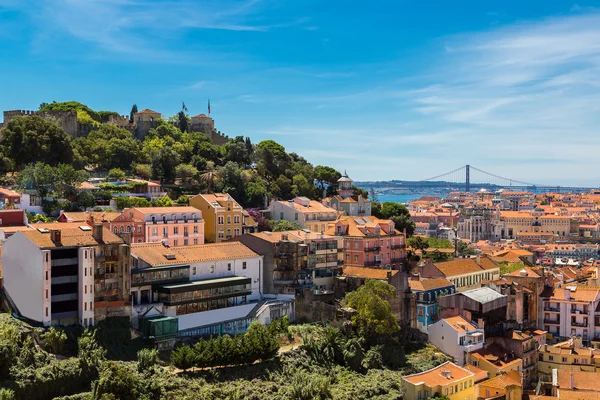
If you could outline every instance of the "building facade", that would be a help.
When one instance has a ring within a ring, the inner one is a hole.
[[[264,213],[267,218],[274,220],[284,220],[297,223],[303,229],[307,229],[313,232],[324,233],[328,228],[329,223],[335,222],[338,215],[338,211],[330,207],[325,206],[319,202],[303,197],[297,197],[292,200],[286,201],[273,201]]]
[[[441,319],[428,327],[429,341],[446,354],[453,357],[453,362],[460,366],[464,366],[467,361],[467,354],[480,349],[484,347],[485,339],[483,329],[479,329],[471,322],[461,316],[455,316]]]
[[[201,211],[205,221],[205,231],[206,241],[210,243],[219,243],[241,235],[244,231],[244,210],[229,194],[217,193],[212,194],[200,194],[190,199],[190,206],[194,207]]]
[[[447,362],[427,371],[402,377],[406,389],[404,399],[409,400],[420,400],[434,397],[436,394],[445,396],[451,400],[476,400],[474,380],[475,374],[451,362]]]
[[[144,232],[145,242],[151,243],[156,242],[166,243],[170,246],[183,246],[204,244],[204,222],[201,211],[193,207],[187,206],[179,207],[161,207],[131,208],[123,210],[123,215],[128,219],[142,221],[145,230]],[[137,229],[141,224],[138,222],[137,228],[135,222],[133,226]],[[136,230],[137,237],[141,236]]]
[[[412,278],[408,281],[411,292],[415,295],[416,303],[416,312],[417,328],[424,333],[428,333],[428,326],[438,321],[440,317],[440,311],[438,301],[439,296],[455,293],[455,286],[449,281],[444,278],[421,278],[417,276]]]

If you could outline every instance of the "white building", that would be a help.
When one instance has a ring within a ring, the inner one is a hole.
[[[286,308],[279,316],[288,315],[293,318],[293,304],[289,302],[274,302],[266,303],[262,302],[262,269],[263,257],[239,242],[218,243],[169,248],[160,243],[132,244],[132,287],[131,291],[132,311],[132,324],[137,327],[140,319],[160,315],[177,318],[180,336],[202,336],[214,334],[228,333],[232,334],[244,332],[254,319],[271,320],[265,316],[259,317],[256,311],[271,312],[270,308]]]
[[[265,212],[268,217],[273,220],[285,220],[298,223],[302,229],[308,229],[314,232],[322,233],[326,231],[330,222],[335,222],[339,212],[333,208],[324,205],[317,201],[311,200],[305,197],[297,197],[292,200],[286,201],[273,201]]]
[[[453,358],[455,363],[460,366],[465,365],[467,358],[467,354],[483,348],[484,342],[484,334],[483,329],[479,329],[473,324],[461,316],[455,316],[441,319],[428,327],[429,341],[436,346],[443,352]]]
[[[78,324],[84,326],[94,325],[96,304],[104,299],[104,289],[109,286],[115,297],[129,281],[116,270],[120,268],[117,255],[113,256],[115,261],[112,281],[102,279],[103,288],[95,289],[95,267],[104,262],[104,248],[114,246],[116,250],[123,246],[122,240],[100,226],[93,230],[89,225],[81,228],[67,229],[45,229],[21,231],[17,232],[6,240],[2,247],[2,259],[5,290],[16,312],[26,318],[45,326]]]

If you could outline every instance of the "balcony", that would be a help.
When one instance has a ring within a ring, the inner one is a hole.
[[[399,263],[404,261],[406,259],[403,257],[392,257],[391,259],[391,263]]]
[[[544,309],[544,311],[553,312],[559,312],[561,311],[557,308],[553,307],[549,307],[545,306]]]
[[[579,309],[572,308],[571,310],[571,314],[583,315],[586,314],[587,316],[588,312],[588,309],[579,310]]]
[[[393,244],[389,247],[391,247],[391,249],[405,249],[406,247],[406,245],[404,244]]]
[[[364,249],[364,252],[376,252],[381,250],[381,247],[379,246],[373,246],[369,247],[365,247]]]
[[[571,326],[580,327],[587,327],[588,325],[587,321],[581,322],[575,321],[571,321]]]
[[[365,267],[380,265],[381,265],[382,261],[380,260],[372,260],[368,261],[365,261],[364,264]]]
[[[559,325],[560,323],[560,319],[554,320],[545,318],[543,321],[546,324]]]

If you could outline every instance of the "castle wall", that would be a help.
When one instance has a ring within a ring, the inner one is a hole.
[[[4,111],[4,125],[8,124],[13,119],[17,117],[37,115],[49,121],[57,121],[66,133],[73,137],[77,137],[79,133],[79,125],[77,119],[77,113],[74,111],[59,111],[55,110],[47,111],[17,110],[11,110],[9,111]]]

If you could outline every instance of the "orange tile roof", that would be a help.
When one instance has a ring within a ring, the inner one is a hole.
[[[505,389],[510,386],[521,386],[521,379],[518,372],[514,371],[517,376],[511,372],[512,373],[498,375],[495,377],[484,381],[479,383],[480,387],[488,387],[498,389]]]
[[[192,199],[195,197],[201,197],[207,202],[210,207],[215,208],[222,208],[226,207],[226,201],[233,201],[233,206],[241,208],[238,202],[230,195],[226,193],[212,193],[210,194],[199,194],[196,196],[192,197]],[[214,203],[218,204],[217,207]]]
[[[421,278],[418,280],[409,280],[409,285],[411,290],[416,291],[424,291],[446,287],[453,286],[451,282],[444,278]]]
[[[9,189],[4,188],[0,188],[0,194],[1,194],[6,197],[15,198],[20,198],[21,196],[21,194],[17,192],[13,191]]]
[[[472,377],[475,375],[470,371],[460,367],[449,361],[427,371],[402,377],[402,379],[414,385],[424,384],[431,388],[439,386],[444,386],[452,384],[466,378]],[[449,377],[443,376],[443,371],[449,371]]]
[[[466,332],[475,330],[478,328],[462,316],[455,316],[453,317],[449,317],[441,319],[455,330],[460,333],[466,333]]]
[[[59,227],[53,227],[52,229],[60,230],[61,234],[61,241],[58,245],[53,242],[50,237],[50,232],[46,233],[42,233],[36,229],[26,231],[22,231],[15,234],[22,234],[39,247],[43,249],[47,248],[66,247],[96,246],[102,244],[111,244],[124,243],[122,239],[103,227],[103,239],[100,244],[92,235],[92,231],[84,231],[78,228],[61,228],[62,224],[54,224]]]
[[[159,113],[158,113],[152,110],[148,109],[144,109],[144,110],[138,112],[135,114],[161,114]]]
[[[309,200],[309,206],[307,207],[292,201],[277,201],[281,204],[292,208],[299,212],[306,213],[330,213],[335,215],[333,216],[337,216],[338,211],[333,208],[326,206],[319,202],[314,200]]]
[[[208,261],[258,257],[259,255],[240,242],[226,242],[222,243],[215,243],[184,246],[166,247],[161,243],[153,243],[131,244],[131,254],[136,256],[152,266],[187,263],[195,263]],[[166,255],[175,255],[174,259],[170,260],[166,258]]]
[[[484,270],[489,270],[499,268],[498,264],[486,257],[480,257],[480,264],[477,264],[476,258],[456,259],[452,261],[437,263],[433,264],[447,277],[449,277],[466,274],[480,272]]]
[[[392,270],[380,269],[357,267],[343,267],[343,275],[346,276],[361,278],[366,279],[371,279],[388,280],[388,273],[391,273],[391,276],[395,276],[398,272],[398,270]]]
[[[566,284],[561,288],[554,288],[552,295],[551,294],[550,299],[559,300],[568,300],[565,296],[565,291],[568,288],[575,288],[574,291],[569,290],[569,300],[573,301],[590,302],[595,300],[598,296],[600,289],[599,287],[576,285],[570,285]]]
[[[585,390],[589,391],[600,392],[600,381],[598,378],[600,375],[596,372],[570,371],[558,369],[558,385],[562,394],[562,389],[570,389],[571,379],[571,375],[573,378],[574,388],[578,390]]]
[[[516,271],[511,272],[505,275],[511,276],[515,276],[517,277],[522,276],[520,271],[525,271],[526,273],[526,277],[535,278],[539,278],[542,276],[541,275],[531,268],[527,267],[525,267],[521,269]]]

